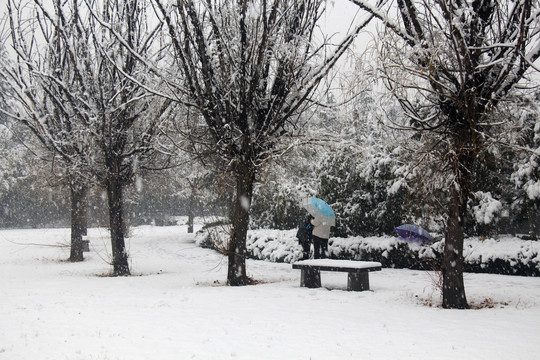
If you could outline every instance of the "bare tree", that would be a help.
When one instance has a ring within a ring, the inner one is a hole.
[[[80,114],[69,104],[73,97],[80,96],[82,91],[79,87],[80,80],[75,67],[70,64],[71,51],[77,44],[77,33],[62,13],[61,2],[56,1],[51,5],[57,15],[54,19],[43,12],[40,3],[36,1],[35,7],[10,0],[7,4],[11,34],[11,42],[17,58],[12,62],[7,61],[3,64],[1,72],[9,85],[9,101],[14,104],[13,109],[18,109],[18,114],[11,111],[10,115],[31,130],[49,154],[48,158],[60,179],[70,189],[71,201],[71,261],[83,261],[82,237],[86,230],[85,194],[88,184],[88,176],[84,172],[87,162],[85,151],[89,143],[78,125]]]
[[[299,115],[312,101],[312,97],[321,81],[350,44],[363,25],[331,51],[324,41],[316,41],[318,19],[324,10],[324,0],[234,0],[178,1],[169,7],[163,0],[154,0],[162,21],[167,26],[180,81],[170,85],[175,89],[176,100],[193,107],[201,114],[202,124],[211,140],[206,146],[221,157],[223,169],[235,178],[235,198],[232,211],[232,232],[228,246],[228,284],[233,285],[244,285],[248,283],[245,264],[247,231],[254,184],[261,166],[270,159],[285,137],[295,129]]]
[[[388,86],[399,99],[410,120],[411,127],[427,136],[436,135],[435,144],[445,156],[440,163],[440,169],[451,175],[448,206],[443,268],[443,308],[468,308],[463,278],[463,257],[464,223],[471,182],[474,177],[473,166],[481,157],[496,131],[503,128],[494,115],[494,110],[516,87],[540,55],[540,4],[533,0],[514,1],[498,0],[465,1],[461,0],[409,0],[385,1],[381,9],[376,9],[368,0],[350,0],[381,21],[398,42],[391,41],[384,44],[386,61],[383,65]],[[395,77],[395,72],[405,73],[412,81],[403,81],[403,76]],[[417,95],[415,101],[411,101],[411,94]]]
[[[107,191],[114,275],[126,275],[130,273],[125,242],[124,190],[133,180],[136,172],[155,167],[156,141],[170,101],[158,98],[148,91],[146,87],[155,85],[153,77],[146,72],[135,53],[126,49],[134,49],[139,56],[150,56],[157,33],[155,28],[150,28],[147,15],[147,2],[136,0],[115,0],[101,3],[85,1],[89,13],[88,22],[82,29],[88,29],[86,33],[87,42],[93,45],[88,48],[89,56],[81,58],[81,70],[85,75],[85,88],[92,121],[90,131],[94,135],[97,154],[93,163],[95,175]]]
[[[156,32],[147,27],[146,3],[135,0],[121,0],[101,2],[74,0],[68,2],[55,0],[51,9],[39,0],[34,0],[35,6],[20,10],[19,14],[26,10],[26,18],[13,22],[12,32],[19,60],[14,71],[17,88],[28,115],[21,119],[57,152],[64,155],[68,171],[82,174],[85,179],[91,178],[107,191],[114,275],[129,275],[130,271],[125,243],[124,192],[136,173],[153,161],[156,137],[169,101],[157,99],[144,88],[154,80],[139,64],[137,57],[126,48],[134,49],[144,57],[151,49]]]

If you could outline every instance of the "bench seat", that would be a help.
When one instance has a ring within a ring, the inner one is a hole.
[[[321,287],[320,271],[335,271],[348,273],[348,283],[347,290],[352,291],[360,291],[369,290],[369,272],[374,271],[380,271],[382,267],[381,263],[377,262],[343,260],[325,259],[314,259],[299,261],[292,264],[293,269],[301,269],[301,287],[316,288]]]

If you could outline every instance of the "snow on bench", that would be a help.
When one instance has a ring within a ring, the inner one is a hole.
[[[304,287],[313,288],[321,287],[320,271],[335,271],[348,273],[348,283],[347,290],[352,291],[360,291],[369,290],[369,272],[374,271],[380,271],[382,267],[381,263],[377,262],[343,260],[325,259],[314,259],[299,261],[292,264],[293,269],[301,269],[301,282],[300,286]]]

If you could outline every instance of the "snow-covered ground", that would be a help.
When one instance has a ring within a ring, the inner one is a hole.
[[[108,232],[103,229],[90,229],[91,249],[83,263],[68,263],[69,248],[60,246],[69,242],[68,229],[0,230],[0,359],[63,360],[136,359],[331,359],[540,359],[540,278],[533,278],[480,274],[465,274],[468,301],[473,305],[485,305],[479,310],[455,311],[433,306],[440,303],[439,294],[433,285],[437,276],[427,272],[387,269],[370,274],[371,292],[346,292],[346,273],[322,273],[323,289],[300,288],[300,271],[292,269],[291,265],[248,260],[248,273],[260,284],[237,288],[226,286],[226,260],[214,251],[197,247],[185,226],[169,227],[139,227],[131,230],[129,248],[133,277],[110,278]]]

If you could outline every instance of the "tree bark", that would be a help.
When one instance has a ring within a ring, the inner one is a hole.
[[[125,276],[130,275],[130,271],[128,261],[128,255],[125,248],[125,228],[123,212],[123,185],[117,178],[110,178],[107,182],[107,189],[109,208],[110,234],[111,235],[113,275],[116,276]]]
[[[443,308],[465,309],[468,308],[465,292],[463,277],[464,262],[463,255],[464,231],[462,211],[464,201],[460,189],[455,186],[451,186],[450,198],[446,236],[444,248],[443,271]]]
[[[242,163],[240,171],[237,171],[236,197],[233,208],[233,224],[231,237],[228,248],[228,276],[227,281],[230,286],[243,286],[248,284],[248,279],[246,273],[246,244],[247,232],[249,224],[249,212],[253,194],[253,189],[255,178],[255,170],[248,165]]]
[[[84,260],[83,253],[84,249],[82,240],[82,236],[87,234],[86,223],[86,187],[79,185],[73,183],[70,187],[71,197],[71,243],[70,262],[79,262]]]
[[[191,188],[191,192],[188,207],[188,233],[193,233],[194,231],[194,210],[196,198],[196,189],[194,184],[190,184]]]
[[[442,267],[443,277],[443,308],[460,309],[467,309],[468,305],[466,297],[463,277],[464,265],[463,253],[465,221],[467,209],[467,202],[469,195],[473,164],[477,151],[474,139],[474,130],[469,125],[471,123],[463,120],[454,122],[455,134],[453,149],[454,157],[451,161],[453,172],[454,180],[450,187],[447,225]]]

